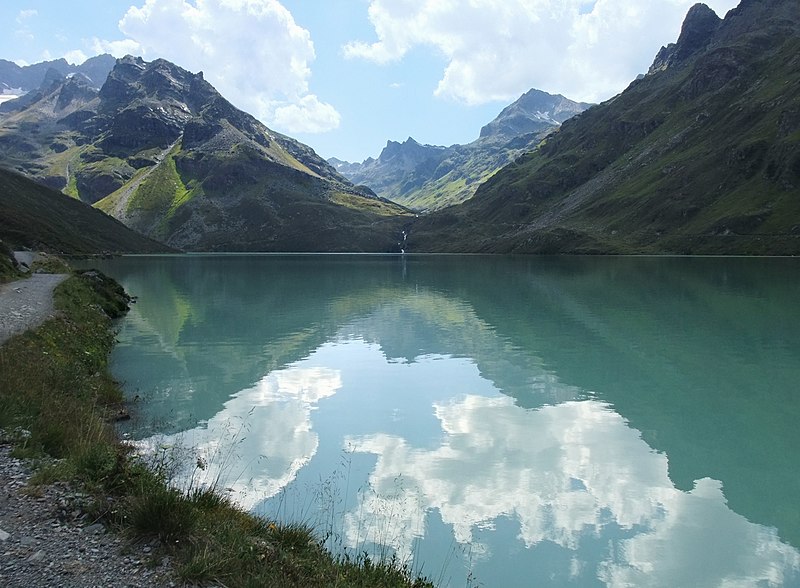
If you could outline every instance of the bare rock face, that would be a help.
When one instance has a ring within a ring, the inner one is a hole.
[[[664,70],[674,65],[682,63],[708,46],[719,26],[722,21],[713,10],[703,3],[697,3],[689,10],[682,26],[681,33],[677,42],[661,48],[648,72],[650,74]]]

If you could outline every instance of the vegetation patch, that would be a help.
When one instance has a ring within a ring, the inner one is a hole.
[[[346,207],[351,209],[371,212],[380,216],[396,216],[410,213],[393,203],[385,200],[365,197],[350,193],[340,192],[335,192],[331,198],[332,202]]]
[[[15,280],[22,276],[13,257],[13,253],[9,247],[0,239],[0,284]]]

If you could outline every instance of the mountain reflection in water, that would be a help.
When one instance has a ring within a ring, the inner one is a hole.
[[[357,549],[386,544],[429,574],[457,587],[471,578],[487,586],[574,585],[700,586],[799,585],[797,426],[800,409],[795,394],[800,375],[799,265],[796,260],[315,256],[191,256],[121,258],[101,266],[140,300],[122,324],[113,369],[130,393],[143,395],[142,414],[131,434],[145,446],[185,445],[209,463],[202,476],[232,490],[244,506],[271,515],[319,519],[344,546]]]

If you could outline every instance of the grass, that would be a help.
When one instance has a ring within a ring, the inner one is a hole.
[[[138,253],[168,251],[167,247],[144,237],[128,228],[118,221],[83,203],[11,171],[0,169],[0,236],[9,246],[75,254],[106,252],[134,252]]]
[[[17,267],[13,259],[13,255],[11,249],[0,239],[0,284],[15,280],[23,276]]]
[[[75,484],[94,497],[93,515],[135,543],[145,541],[157,546],[152,555],[154,564],[167,554],[172,557],[179,581],[195,584],[217,583],[230,587],[268,586],[429,587],[433,584],[412,576],[410,570],[391,556],[376,562],[367,556],[332,556],[311,528],[302,524],[273,522],[249,514],[213,488],[190,487],[182,491],[170,486],[170,464],[166,461],[161,468],[149,465],[118,438],[112,423],[124,397],[108,371],[108,355],[114,345],[111,318],[125,312],[128,300],[120,286],[95,271],[74,274],[55,290],[55,303],[61,314],[35,330],[14,337],[0,347],[0,426],[17,456],[35,459],[40,465],[35,479],[42,484],[60,480]]]
[[[336,192],[331,196],[331,201],[335,203],[355,210],[371,212],[379,216],[387,216],[392,217],[412,214],[393,203],[381,199],[365,197],[351,193],[340,192]]]

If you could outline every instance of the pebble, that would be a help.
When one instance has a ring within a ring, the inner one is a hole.
[[[101,523],[86,520],[85,507],[89,497],[62,483],[30,488],[28,484],[31,472],[23,462],[10,456],[10,448],[0,444],[0,585],[4,588],[92,588],[109,587],[148,588],[176,586],[170,558],[161,556],[149,545],[143,547],[130,544],[107,530]]]

